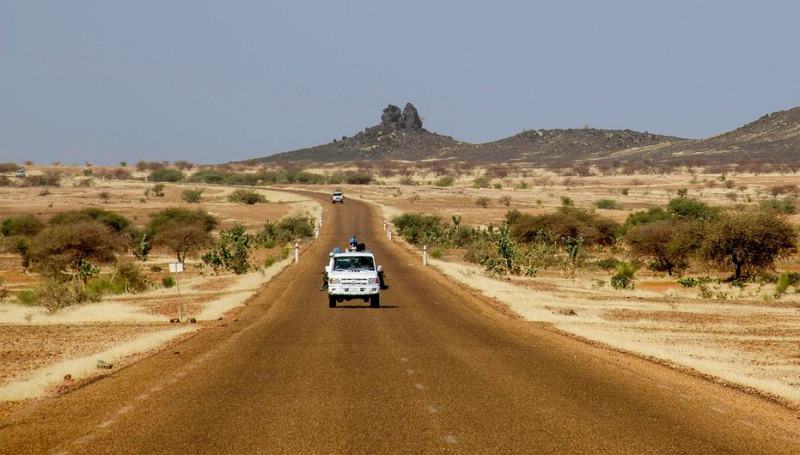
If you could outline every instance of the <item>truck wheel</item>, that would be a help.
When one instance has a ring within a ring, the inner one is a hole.
[[[328,298],[329,307],[331,308],[335,308],[336,306],[336,298],[332,296],[329,295]]]
[[[380,305],[380,294],[376,294],[370,297],[370,306],[373,308],[378,308]]]

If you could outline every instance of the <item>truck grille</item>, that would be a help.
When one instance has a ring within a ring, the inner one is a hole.
[[[345,278],[341,279],[341,284],[346,286],[350,285],[351,286],[364,286],[368,285],[368,279],[364,278]]]

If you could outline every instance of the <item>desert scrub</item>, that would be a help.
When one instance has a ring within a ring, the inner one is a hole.
[[[248,272],[251,267],[250,259],[252,252],[253,236],[247,233],[245,229],[242,225],[237,223],[232,228],[221,231],[219,240],[213,248],[202,256],[202,261],[216,272],[223,270],[229,271],[239,275]]]
[[[182,192],[182,198],[185,202],[190,203],[197,203],[201,202],[203,190],[201,189],[187,189]]]
[[[487,197],[479,197],[475,199],[475,205],[479,207],[486,208],[488,207],[490,203],[490,199]]]
[[[489,188],[490,186],[490,179],[485,176],[478,176],[473,182],[473,188],[479,189],[482,188]]]
[[[439,187],[450,187],[454,184],[455,180],[452,176],[443,176],[441,177],[435,181],[435,185]]]
[[[153,171],[150,173],[148,179],[154,182],[165,182],[176,183],[182,181],[184,178],[184,174],[180,170],[174,169],[165,168],[161,168]]]
[[[787,292],[788,288],[791,286],[797,286],[798,283],[800,283],[800,273],[794,272],[784,272],[779,276],[777,280],[776,285],[775,297],[778,298]]]
[[[597,208],[602,209],[612,210],[616,210],[620,208],[616,201],[612,199],[601,199],[594,202],[594,204]]]
[[[615,272],[610,279],[611,286],[615,289],[633,289],[634,285],[633,281],[636,270],[636,266],[631,262],[620,262],[615,269]]]
[[[235,203],[242,203],[246,204],[251,205],[258,203],[262,203],[266,202],[265,196],[257,192],[250,190],[238,189],[228,196],[228,201]]]
[[[171,276],[166,276],[162,278],[162,283],[163,287],[168,288],[172,288],[175,284],[175,279]]]
[[[314,232],[314,220],[310,216],[304,215],[291,215],[283,218],[276,222],[268,221],[260,232],[256,235],[255,240],[256,244],[265,248],[272,248],[279,244],[284,244],[293,241],[311,237]]]

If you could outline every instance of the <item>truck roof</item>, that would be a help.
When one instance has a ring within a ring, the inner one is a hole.
[[[332,256],[334,257],[351,256],[370,256],[374,257],[374,254],[370,251],[364,251],[352,252],[342,251],[344,252],[336,253]]]

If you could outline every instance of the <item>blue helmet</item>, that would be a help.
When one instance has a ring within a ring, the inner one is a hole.
[[[341,253],[341,251],[339,247],[334,247],[332,252],[334,253],[332,254],[337,254]]]
[[[357,245],[357,239],[355,235],[350,239],[349,244],[352,245]]]

